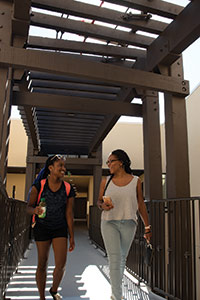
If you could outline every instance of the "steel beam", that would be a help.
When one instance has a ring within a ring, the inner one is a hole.
[[[188,81],[182,80],[179,79],[139,70],[125,68],[102,63],[82,60],[79,58],[71,57],[64,54],[50,53],[39,51],[20,49],[12,47],[3,47],[0,53],[0,65],[5,66],[10,66],[25,69],[55,73],[60,74],[66,74],[70,75],[96,79],[97,80],[105,81],[112,84],[122,86],[148,89],[166,92],[181,96],[187,96],[189,93]],[[49,64],[50,60],[52,64]]]

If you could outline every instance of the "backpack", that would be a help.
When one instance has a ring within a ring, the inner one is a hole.
[[[42,193],[46,182],[46,178],[44,179],[43,179],[40,181],[41,187],[39,192],[37,201],[36,206],[39,204],[41,196]],[[68,182],[64,181],[63,181],[64,183],[67,196],[68,198],[71,188],[71,186]],[[35,218],[35,214],[33,214],[32,219],[32,227],[33,229],[36,223]]]

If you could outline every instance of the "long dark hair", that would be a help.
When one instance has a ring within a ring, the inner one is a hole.
[[[121,149],[117,149],[117,150],[112,151],[111,155],[112,155],[116,156],[118,160],[122,162],[124,169],[126,173],[132,174],[132,171],[130,167],[131,163],[131,161],[128,155],[125,151]]]

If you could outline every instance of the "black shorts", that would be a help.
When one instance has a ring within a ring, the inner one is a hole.
[[[43,225],[36,222],[36,224],[34,228],[33,229],[33,233],[35,241],[46,241],[51,240],[55,238],[61,237],[65,237],[68,238],[68,231],[66,226],[62,227],[58,229],[50,229]]]

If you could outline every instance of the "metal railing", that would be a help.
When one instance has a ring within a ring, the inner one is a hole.
[[[199,211],[199,204],[200,196],[193,198],[155,200],[147,203],[149,213],[152,226],[152,243],[154,251],[153,261],[151,266],[146,265],[144,261],[145,249],[145,241],[143,237],[144,231],[144,227],[140,218],[138,220],[138,226],[135,238],[132,244],[127,261],[127,268],[138,280],[146,282],[151,287],[153,291],[169,300],[195,300],[200,299],[197,295],[197,270],[199,262],[199,254],[196,253],[196,247],[199,242],[199,220],[200,216]],[[90,208],[90,219],[89,234],[92,241],[104,249],[102,238],[100,232],[100,217],[101,213],[95,205]]]
[[[19,262],[23,257],[24,253],[28,247],[30,240],[30,216],[27,215],[26,210],[26,204],[25,202],[9,198],[8,197],[4,187],[1,183],[0,185],[0,299],[3,299],[6,287],[10,279],[17,268]]]

